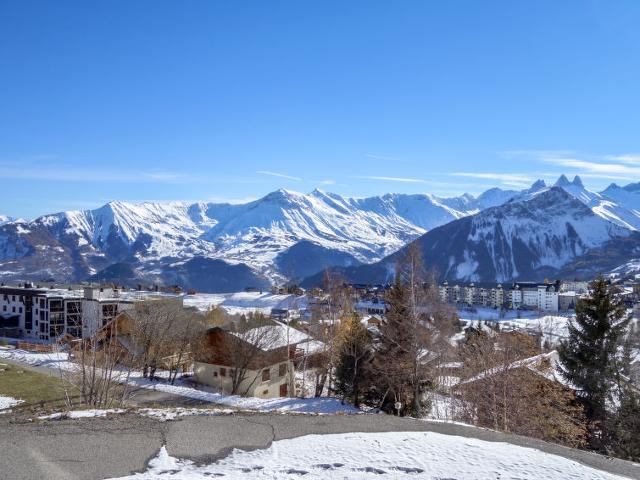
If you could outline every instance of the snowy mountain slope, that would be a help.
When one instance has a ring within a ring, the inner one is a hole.
[[[42,216],[30,222],[18,221],[0,224],[0,276],[6,280],[24,280],[54,278],[62,282],[88,279],[117,282],[122,274],[123,281],[194,282],[200,285],[221,275],[230,289],[239,286],[233,278],[242,278],[254,286],[263,286],[265,278],[281,280],[286,276],[301,277],[331,265],[355,265],[380,259],[432,228],[477,211],[473,197],[443,199],[428,195],[402,195],[394,194],[362,199],[347,198],[317,190],[307,195],[279,189],[256,201],[241,205],[175,202],[167,203],[148,203],[111,202],[95,210],[71,211]],[[213,271],[205,274],[205,265]]]
[[[225,259],[248,262],[254,265],[269,265],[277,255],[300,242],[309,242],[325,249],[339,251],[350,255],[356,262],[367,262],[384,257],[433,227],[475,212],[473,206],[461,204],[471,210],[456,210],[431,195],[389,195],[363,199],[350,199],[316,190],[309,195],[283,190],[278,190],[257,201],[237,207],[232,214],[221,220],[201,237],[215,244],[217,250],[224,253]]]
[[[442,279],[457,281],[492,282],[504,282],[512,280],[534,280],[557,274],[563,270],[568,271],[592,274],[594,268],[602,268],[608,259],[615,262],[615,252],[637,248],[640,244],[637,233],[611,222],[594,212],[560,187],[556,186],[542,190],[530,198],[510,201],[500,206],[489,208],[475,215],[457,220],[432,230],[415,241],[422,250],[426,267],[437,271]],[[374,264],[343,270],[350,280],[361,282],[368,276],[370,282],[383,282],[388,280],[393,273],[395,263],[403,253],[404,249]],[[590,270],[579,260],[591,255]],[[311,278],[304,283],[308,285],[317,279]],[[607,251],[606,255],[597,255],[597,251]]]
[[[625,187],[620,187],[614,184],[601,192],[592,192],[585,188],[579,176],[575,176],[572,182],[565,175],[561,175],[553,186],[561,188],[588,207],[597,215],[611,222],[630,230],[640,230],[640,192],[633,189],[633,184]],[[514,197],[517,200],[530,198],[550,188],[545,186],[544,182],[538,181],[538,188],[532,188],[524,191]]]
[[[480,210],[500,205],[519,195],[522,192],[513,190],[503,190],[499,188],[491,188],[477,197],[476,202]]]
[[[577,176],[572,183],[563,175],[552,188],[539,181],[523,191],[491,189],[476,198],[467,194],[449,199],[427,194],[390,194],[367,198],[350,198],[318,190],[305,194],[284,190],[275,191],[258,200],[241,205],[182,202],[158,203],[111,202],[95,210],[71,211],[42,216],[32,221],[0,219],[0,278],[5,281],[55,279],[62,281],[76,281],[91,278],[97,281],[155,282],[205,286],[209,283],[223,289],[244,288],[246,282],[253,286],[263,286],[270,281],[282,281],[286,278],[301,279],[330,266],[350,268],[379,261],[424,234],[442,226],[492,209],[533,200],[556,189],[564,191],[600,219],[626,232],[640,230],[640,189],[635,185],[620,187],[613,185],[600,194],[586,190]],[[467,239],[471,242],[483,242],[492,235],[498,242],[493,246],[487,241],[487,259],[496,257],[503,243],[511,253],[492,266],[498,278],[507,278],[546,266],[555,269],[609,237],[622,235],[605,233],[601,225],[585,226],[585,231],[568,232],[562,227],[547,234],[550,244],[546,246],[541,237],[523,245],[506,240],[515,232],[539,228],[528,223],[525,214],[512,224],[501,222],[498,230],[494,229],[495,219],[488,219],[486,224],[474,224],[474,235]],[[456,278],[475,278],[474,259],[470,258],[439,263],[439,268]],[[551,206],[548,213],[559,226],[562,214],[573,215],[573,210],[565,212],[566,202]],[[518,257],[536,259],[533,263],[516,266]]]
[[[185,248],[195,254],[208,251],[197,242],[199,236],[217,222],[206,215],[207,204],[167,203],[146,203],[136,204],[124,202],[111,202],[95,210],[63,212],[38,218],[33,223],[42,225],[54,232],[57,238],[68,237],[69,241],[75,240],[79,247],[88,245],[102,251],[116,255],[120,253],[128,254],[142,248],[146,257],[157,258],[172,256],[179,257]]]

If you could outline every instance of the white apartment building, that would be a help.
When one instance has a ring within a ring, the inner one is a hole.
[[[510,292],[512,308],[519,308],[523,307],[547,311],[559,311],[559,287],[558,283],[550,284],[542,283],[519,282],[514,284]]]
[[[451,284],[444,282],[439,288],[438,292],[441,300],[449,304],[478,305],[500,308],[504,307],[514,309],[526,308],[547,311],[559,311],[559,282],[551,284],[545,283],[521,282],[514,283],[508,288],[504,288],[502,284],[491,287],[480,286],[473,283],[466,285]]]
[[[150,300],[156,298],[175,298],[182,301],[182,296],[158,292],[123,290],[95,287],[86,287],[82,289],[44,288],[27,284],[18,287],[0,286],[0,330],[10,331],[12,335],[29,340],[51,341],[65,334],[75,337],[89,337],[113,319],[118,313],[134,307],[135,302]]]

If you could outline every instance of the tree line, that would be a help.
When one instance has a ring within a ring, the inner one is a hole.
[[[456,312],[440,301],[434,280],[424,269],[419,250],[410,249],[397,265],[395,280],[385,297],[388,311],[377,328],[368,328],[354,312],[345,312],[337,330],[334,353],[335,377],[331,391],[345,400],[392,414],[422,417],[444,397],[436,392],[445,392],[451,419],[506,432],[521,434],[636,461],[640,459],[640,393],[633,379],[631,356],[640,354],[638,336],[617,289],[601,277],[592,282],[589,294],[577,302],[575,318],[569,321],[568,334],[555,351],[549,350],[544,338],[522,332],[502,332],[493,327],[481,325],[460,331]],[[447,378],[441,365],[456,365],[456,383],[443,388]],[[452,336],[457,330],[459,342],[451,342]]]

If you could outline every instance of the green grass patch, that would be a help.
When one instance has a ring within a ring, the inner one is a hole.
[[[0,395],[7,396],[23,400],[24,404],[13,407],[13,411],[36,411],[62,409],[66,407],[65,397],[65,387],[71,397],[75,389],[69,384],[54,375],[48,375],[28,370],[19,366],[4,363],[0,360],[0,379]]]

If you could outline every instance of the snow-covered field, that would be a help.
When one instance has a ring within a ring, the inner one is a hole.
[[[132,372],[128,376],[123,374],[121,381],[133,387],[142,388],[171,394],[204,401],[237,409],[248,410],[322,414],[347,413],[360,413],[358,409],[348,404],[342,404],[339,399],[326,397],[314,398],[282,398],[264,399],[223,394],[215,391],[211,388],[195,388],[183,382],[178,381],[174,386],[159,379],[152,381],[142,377],[141,372]],[[0,347],[0,357],[30,365],[39,366],[61,371],[72,371],[75,367],[65,352],[47,353],[36,353],[23,350]]]
[[[184,305],[188,307],[195,307],[200,311],[205,312],[211,308],[217,306],[223,309],[229,314],[233,315],[238,314],[246,314],[252,312],[260,312],[268,315],[273,308],[280,309],[299,310],[307,307],[307,297],[297,297],[293,295],[282,295],[259,292],[237,292],[226,294],[200,294],[188,295],[184,297]]]
[[[297,478],[312,479],[343,478],[347,479],[396,478],[445,479],[467,480],[526,479],[565,480],[569,479],[618,480],[622,477],[596,470],[565,458],[545,453],[536,449],[520,447],[506,443],[491,442],[430,432],[391,432],[387,433],[356,433],[325,435],[312,435],[274,442],[268,449],[248,452],[236,449],[227,457],[213,464],[199,466],[190,461],[173,458],[163,446],[156,458],[151,459],[147,472],[121,478],[129,480],[173,479],[192,480],[222,477],[229,479],[266,479]]]
[[[535,334],[541,334],[543,341],[548,342],[552,347],[557,345],[559,341],[567,337],[568,333],[568,323],[573,315],[545,314],[542,312],[520,312],[519,319],[516,311],[506,311],[501,319],[498,310],[483,308],[474,313],[467,310],[460,310],[459,314],[461,321],[467,325],[476,324],[480,321],[486,320],[499,323],[501,330],[505,331],[514,330],[523,331]]]
[[[460,318],[466,320],[481,320],[500,321],[524,319],[535,319],[544,316],[544,312],[529,310],[503,310],[487,307],[477,306],[479,307],[473,309],[459,308],[458,313]],[[563,316],[558,314],[557,316]]]
[[[561,340],[567,338],[568,334],[568,324],[570,318],[566,316],[550,315],[534,318],[526,318],[501,321],[500,325],[503,330],[509,329],[528,332],[542,335],[542,340],[552,346],[557,346]]]

